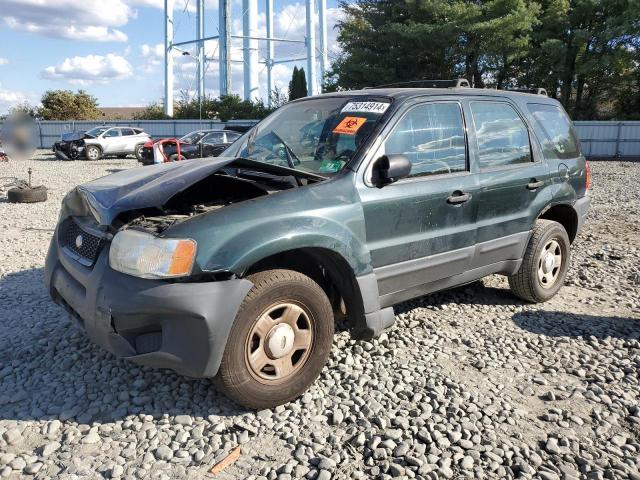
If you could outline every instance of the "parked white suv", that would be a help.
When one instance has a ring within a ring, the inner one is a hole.
[[[97,160],[103,156],[108,156],[112,155],[123,156],[134,154],[141,159],[141,151],[142,147],[151,137],[141,129],[129,127],[97,127],[86,132],[84,141],[85,143],[85,155],[88,160]]]
[[[134,153],[138,159],[142,159],[142,150],[145,143],[152,138],[140,128],[100,126],[85,132],[75,132],[64,134],[61,139],[53,145],[53,150],[60,159],[67,160],[75,160],[83,157],[89,160],[97,160],[105,156],[115,156],[123,158]]]

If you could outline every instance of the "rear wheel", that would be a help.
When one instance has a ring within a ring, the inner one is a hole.
[[[568,268],[570,256],[570,242],[566,231],[563,226],[556,222],[549,220],[538,220],[534,229],[525,253],[521,267],[515,275],[509,276],[509,284],[512,291],[515,295],[527,301],[535,303],[547,301],[555,295],[564,283]]]
[[[135,157],[136,157],[138,161],[142,161],[145,158],[143,157],[144,151],[144,144],[137,144],[134,151],[135,153]]]
[[[269,408],[292,401],[304,392],[317,378],[326,362],[332,345],[334,329],[334,319],[331,305],[325,293],[318,284],[308,277],[298,272],[286,270],[271,270],[258,273],[248,278],[254,285],[241,305],[231,330],[217,378],[227,395],[237,402],[249,408]]]
[[[176,154],[173,154],[169,156],[169,161],[172,162],[183,160],[187,159],[181,153],[180,155]]]

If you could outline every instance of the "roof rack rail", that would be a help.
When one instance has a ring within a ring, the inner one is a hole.
[[[542,88],[517,88],[513,89],[504,89],[505,91],[509,91],[534,94],[548,96],[546,89]]]
[[[375,88],[451,88],[466,87],[470,88],[470,82],[462,77],[457,79],[443,80],[427,80],[429,79],[399,82],[397,82],[388,84],[378,85],[374,87],[365,87],[366,89]]]

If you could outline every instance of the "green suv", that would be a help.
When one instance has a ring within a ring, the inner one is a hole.
[[[393,304],[496,274],[507,274],[513,294],[532,303],[550,299],[563,284],[569,263],[570,247],[584,221],[589,205],[590,172],[569,119],[558,102],[543,95],[467,88],[384,88],[322,95],[287,103],[226,149],[223,157],[165,164],[119,172],[77,187],[66,195],[46,261],[46,282],[52,298],[67,309],[94,342],[119,356],[147,366],[165,368],[193,377],[215,377],[229,397],[250,408],[272,407],[295,399],[318,377],[330,353],[336,319],[345,316],[358,339],[375,336],[394,323]]]

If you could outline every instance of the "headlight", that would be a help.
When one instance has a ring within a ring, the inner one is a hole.
[[[197,246],[195,240],[189,239],[159,238],[146,233],[134,230],[125,230],[116,234],[112,241],[109,256],[109,264],[114,270],[137,277],[153,279],[181,277],[191,274],[196,254]]]

